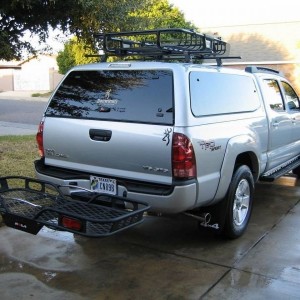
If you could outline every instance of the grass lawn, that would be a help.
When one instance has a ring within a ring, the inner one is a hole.
[[[30,136],[0,136],[0,177],[9,176],[21,176],[34,177],[34,169],[33,164],[34,160],[39,158],[37,147],[35,139],[35,134]],[[3,225],[1,215],[0,217],[0,226]]]
[[[29,136],[0,136],[0,177],[13,175],[14,176],[21,176],[34,177],[34,169],[33,164],[34,160],[39,158],[37,147],[34,134]]]
[[[30,96],[35,97],[50,97],[50,96],[52,93],[52,91],[45,93],[34,93]]]

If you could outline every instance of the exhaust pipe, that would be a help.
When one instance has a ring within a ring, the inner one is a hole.
[[[217,230],[221,229],[220,228],[218,223],[213,224],[209,224],[211,220],[211,214],[209,213],[202,213],[198,215],[186,212],[185,215],[193,218],[199,221],[199,225],[203,227],[208,227]]]

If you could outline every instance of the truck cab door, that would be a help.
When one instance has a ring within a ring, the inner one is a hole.
[[[286,107],[283,94],[278,81],[274,79],[269,79],[267,78],[263,80],[264,89],[263,90],[267,114],[268,114],[269,124],[269,130],[268,163],[268,169],[271,169],[289,160],[294,156],[292,131],[294,125],[292,119],[292,117]]]
[[[288,113],[290,114],[292,121],[292,140],[294,147],[295,151],[295,155],[299,155],[300,141],[300,105],[299,98],[296,93],[292,87],[289,83],[285,81],[281,81],[281,85],[285,100]]]

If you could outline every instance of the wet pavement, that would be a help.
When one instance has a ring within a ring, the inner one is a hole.
[[[198,229],[195,221],[185,216],[177,216],[172,218],[147,216],[144,223],[127,231],[114,236],[102,239],[91,239],[67,233],[44,229],[36,236],[11,229],[4,226],[0,228],[0,291],[1,299],[171,299],[300,299],[300,190],[299,183],[292,178],[280,179],[276,184],[257,184],[253,214],[246,234],[237,240],[226,240],[207,231]]]

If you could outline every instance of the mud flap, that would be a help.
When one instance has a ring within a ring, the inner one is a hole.
[[[88,201],[81,201],[66,197],[61,194],[59,187],[48,182],[25,177],[2,177],[0,180],[0,211],[4,222],[7,226],[33,234],[37,234],[42,227],[46,226],[56,230],[62,230],[71,232],[90,237],[105,237],[129,228],[142,222],[144,214],[150,207],[145,203],[115,196],[109,196],[101,194],[93,194]]]
[[[217,203],[218,204],[210,205],[212,206],[202,208],[201,210],[205,211],[205,213],[209,213],[211,216],[209,224],[199,223],[199,226],[204,227],[208,230],[212,230],[213,232],[217,234],[221,234],[223,231],[225,223],[227,208],[228,210],[228,202],[226,198],[224,198],[224,199]]]

